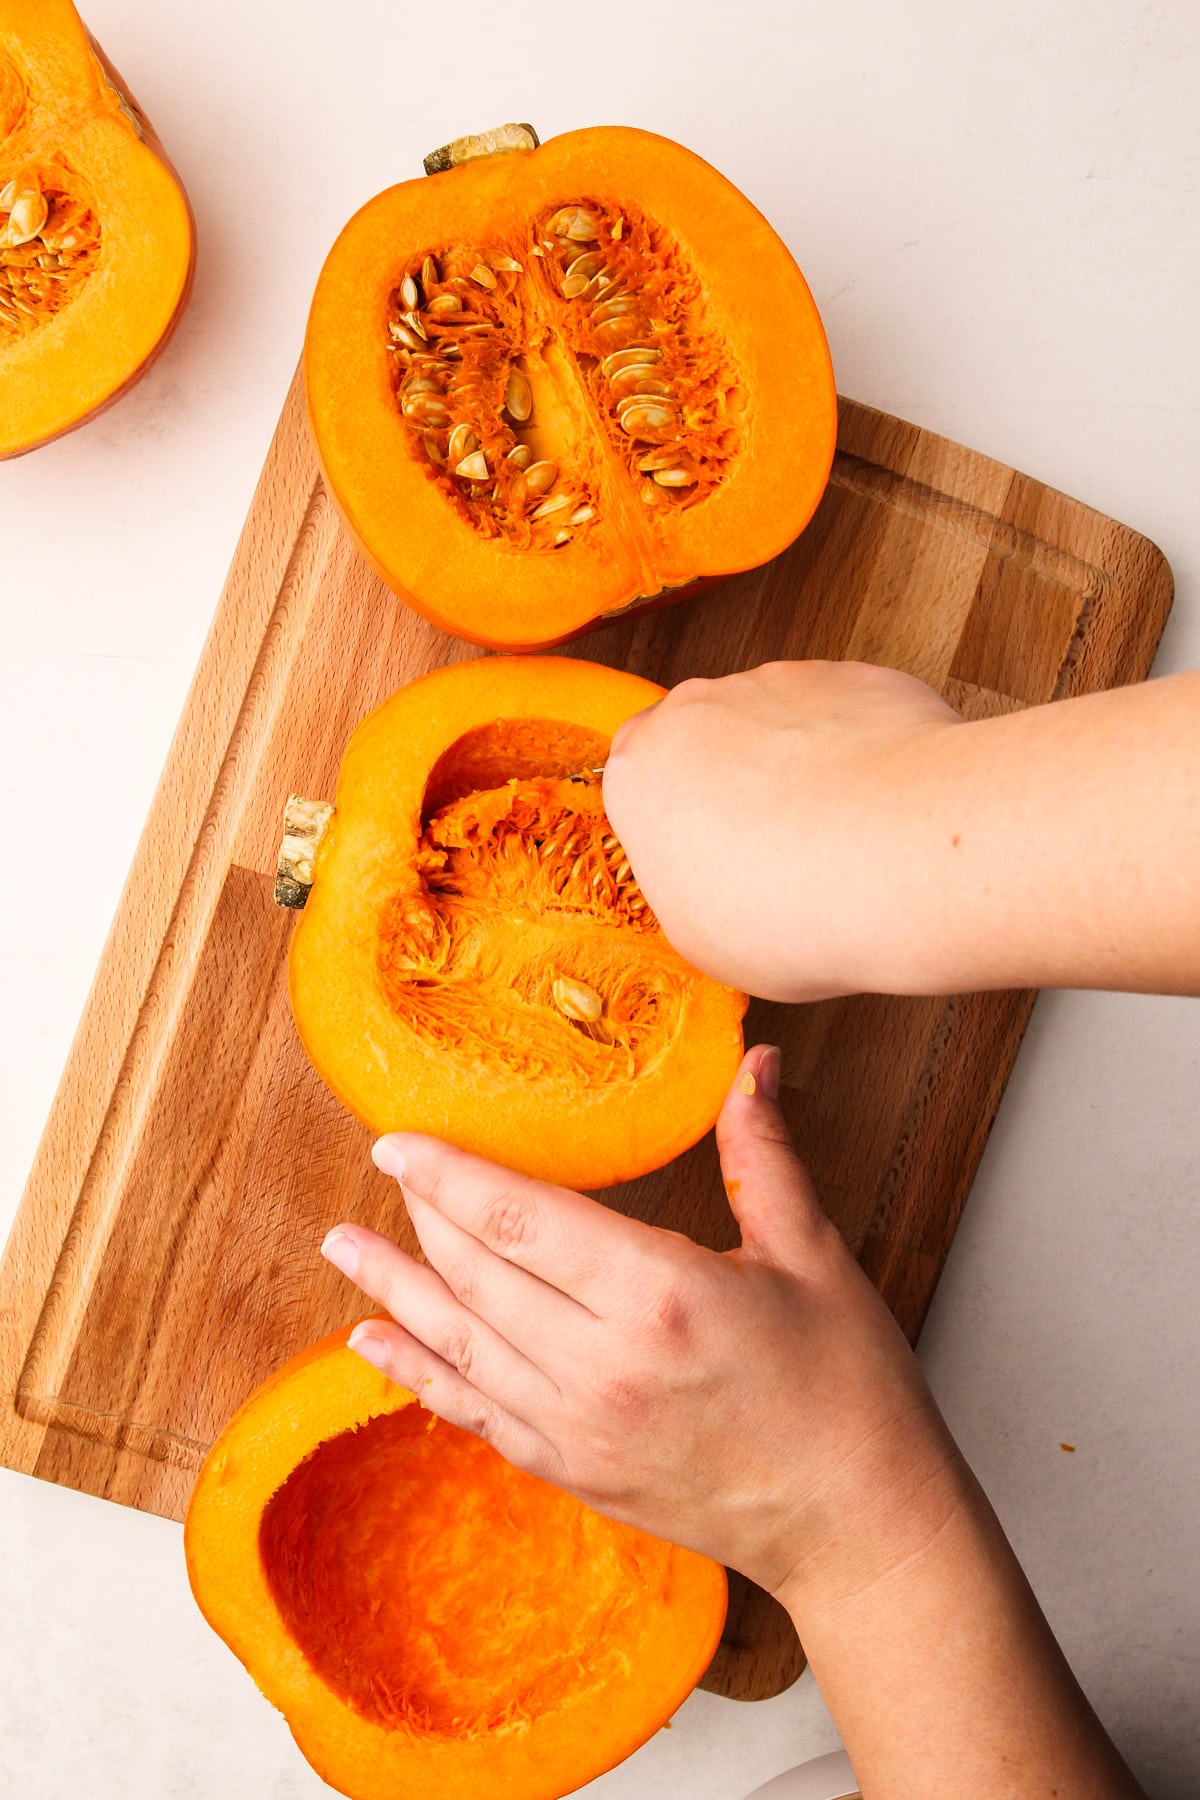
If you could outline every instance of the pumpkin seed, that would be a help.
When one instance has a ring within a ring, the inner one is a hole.
[[[555,548],[559,547],[571,541],[573,535],[569,530],[563,529],[557,532],[553,541]]]
[[[529,381],[521,370],[514,366],[509,371],[506,385],[504,406],[510,417],[519,423],[523,423],[530,418],[532,411],[532,391]]]
[[[443,398],[438,395],[420,393],[403,399],[401,405],[402,415],[430,428],[444,428],[449,425],[450,420]]]
[[[497,287],[496,277],[491,269],[485,264],[479,263],[470,271],[470,279],[483,288],[491,290]]]
[[[411,275],[406,274],[402,280],[400,289],[402,302],[405,309],[413,312],[420,304],[420,294],[416,283]]]
[[[502,256],[494,259],[496,268],[504,272],[523,273],[523,265],[509,256]]]
[[[389,330],[392,337],[407,348],[414,351],[419,350],[422,346],[423,339],[414,333],[406,326],[393,320],[389,325]]]
[[[447,461],[446,453],[442,448],[439,438],[432,432],[428,431],[423,434],[422,440],[423,446],[430,461],[442,467]]]
[[[569,521],[570,525],[577,526],[595,517],[595,509],[589,504],[584,504],[578,508],[572,514]]]
[[[534,509],[530,515],[531,519],[537,519],[551,515],[574,503],[571,495],[563,493],[557,495],[553,495]],[[529,473],[526,477],[527,487],[529,484]]]
[[[673,414],[653,401],[640,404],[633,404],[623,410],[619,417],[618,422],[622,431],[631,436],[645,436],[655,431],[667,429],[675,422]]]
[[[486,481],[489,473],[486,457],[482,451],[477,451],[467,455],[453,467],[455,475],[461,478],[473,481]]]
[[[435,297],[429,301],[425,309],[430,317],[442,317],[462,311],[461,302],[458,296],[452,293],[446,293]]]
[[[612,320],[625,316],[637,310],[640,303],[637,296],[629,294],[621,294],[595,304],[591,310],[591,318],[595,323]]]
[[[614,396],[619,398],[636,392],[669,393],[669,385],[656,375],[656,364],[648,362],[634,362],[617,369],[609,380]],[[643,387],[643,383],[655,385]]]
[[[454,427],[450,435],[448,449],[448,457],[451,464],[456,465],[479,448],[479,439],[469,425],[461,423]]]
[[[680,488],[695,485],[696,477],[681,467],[673,467],[656,470],[652,478],[661,486],[671,488]]]
[[[676,466],[682,447],[679,443],[658,446],[638,458],[636,466],[639,471],[646,472]]]
[[[427,296],[431,289],[440,280],[438,266],[432,255],[426,255],[422,263],[421,276],[421,283]]]
[[[600,223],[589,213],[577,206],[560,209],[549,221],[548,230],[553,234],[571,241],[583,243],[596,241],[600,234]]]
[[[423,341],[428,341],[428,335],[424,325],[416,311],[409,311],[402,315],[404,323]]]
[[[18,193],[12,201],[7,225],[0,232],[0,248],[17,248],[35,239],[40,233],[48,218],[49,208],[46,198],[39,189],[25,189]]]
[[[662,350],[652,346],[630,346],[610,353],[601,362],[601,373],[609,381],[616,372],[634,363],[655,363],[661,360]]]
[[[0,191],[0,210],[10,211],[17,196],[17,191],[16,177],[8,181]]]
[[[594,1023],[602,1016],[604,1009],[603,1001],[599,993],[589,985],[573,977],[559,976],[552,981],[552,996],[556,1008],[568,1018],[579,1023]]]
[[[520,470],[527,470],[532,460],[532,448],[526,443],[517,443],[506,455],[505,460]]]
[[[539,495],[548,493],[553,486],[558,476],[558,464],[551,460],[539,460],[527,467],[525,474],[527,489],[531,494]]]

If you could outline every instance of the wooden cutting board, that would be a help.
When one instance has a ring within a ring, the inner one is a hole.
[[[247,1391],[297,1348],[357,1314],[355,1294],[316,1254],[327,1227],[350,1216],[413,1244],[397,1189],[369,1164],[367,1135],[322,1088],[298,1047],[289,1018],[284,967],[292,917],[272,906],[271,881],[285,795],[331,795],[341,750],[354,724],[394,688],[436,666],[479,653],[437,632],[387,593],[343,536],[314,464],[297,384],[286,404],[0,1270],[0,1457],[9,1467],[179,1519],[206,1447]],[[627,667],[668,685],[788,657],[861,658],[910,669],[977,716],[1145,677],[1171,602],[1171,574],[1158,549],[1137,534],[995,461],[847,401],[829,491],[807,534],[777,561],[680,606],[607,626],[576,646],[580,655]],[[862,997],[797,1009],[755,1003],[746,1032],[784,1046],[785,1110],[825,1203],[912,1339],[920,1329],[1033,1002],[1030,993],[921,1000]],[[708,1687],[746,1699],[777,1693],[797,1676],[803,1657],[784,1613],[740,1578]],[[710,1138],[670,1168],[604,1196],[614,1205],[723,1249],[735,1241]]]

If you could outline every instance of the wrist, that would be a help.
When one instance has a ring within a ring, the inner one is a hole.
[[[849,1603],[857,1605],[911,1577],[961,1514],[982,1498],[974,1478],[929,1397],[908,1411],[894,1414],[855,1455],[842,1463],[806,1515],[799,1552],[772,1590],[804,1639],[814,1619],[834,1616]]]
[[[909,994],[945,992],[953,963],[945,926],[946,898],[957,879],[961,834],[954,823],[958,810],[955,772],[973,742],[974,724],[948,713],[944,719],[924,720],[872,747],[861,763],[845,809],[844,828],[850,835],[845,858],[850,877],[840,893],[845,991]]]

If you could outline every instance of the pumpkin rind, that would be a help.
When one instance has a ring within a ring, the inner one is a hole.
[[[562,741],[554,757],[535,747],[523,753],[558,778],[570,773],[585,753],[595,762],[624,718],[661,698],[661,689],[635,676],[569,658],[481,658],[436,671],[401,690],[359,724],[342,758],[334,813],[316,852],[313,884],[292,938],[288,977],[293,1014],[300,1039],[322,1079],[372,1131],[421,1130],[539,1178],[587,1190],[630,1179],[671,1160],[710,1129],[740,1060],[745,997],[705,978],[675,955],[657,931],[630,930],[617,910],[593,919],[570,911],[570,892],[543,912],[518,890],[483,921],[485,962],[499,966],[497,1012],[482,1019],[486,1033],[516,1040],[505,1056],[469,1051],[397,1014],[390,962],[381,963],[381,932],[390,903],[423,905],[424,879],[416,872],[426,810],[455,795],[430,792],[449,752],[503,720],[510,735],[552,723]],[[645,981],[652,1012],[655,980],[662,981],[663,1028],[630,1026],[647,1049],[635,1055],[632,1076],[560,1019],[557,1028],[515,998],[510,1018],[503,995],[535,986],[542,1005],[561,976],[612,989],[612,982]],[[490,789],[514,772],[511,752],[476,778]],[[522,1050],[522,1019],[528,1019],[538,1059]],[[474,996],[456,987],[449,1000],[468,1004]]]
[[[73,429],[115,402],[141,377],[168,341],[188,301],[194,266],[194,224],[185,192],[144,115],[67,0],[40,0],[36,8],[15,0],[0,1],[0,93],[8,93],[7,118],[0,120],[0,185],[31,179],[68,190],[98,220],[99,250],[94,264],[66,304],[30,329],[0,329],[0,457],[19,455]],[[43,293],[56,278],[52,268],[39,278]]]
[[[765,562],[789,545],[811,517],[829,475],[836,431],[836,401],[827,345],[810,291],[789,252],[752,204],[703,160],[664,138],[623,127],[565,133],[535,150],[486,158],[384,191],[351,218],[325,261],[310,312],[303,363],[309,414],[326,484],[359,548],[386,582],[427,618],[462,638],[499,648],[528,649],[558,644],[614,612]],[[524,282],[538,248],[524,249],[531,221],[583,194],[633,202],[666,230],[695,279],[709,338],[724,346],[744,399],[736,425],[738,446],[719,485],[696,506],[644,505],[594,429],[591,402],[559,356],[563,417],[579,435],[580,478],[595,493],[599,517],[559,549],[530,551],[476,532],[447,502],[446,487],[422,461],[401,411],[389,351],[389,305],[409,257],[452,240],[521,250]]]
[[[410,1393],[388,1382],[345,1347],[349,1327],[304,1350],[248,1398],[224,1430],[200,1471],[188,1510],[184,1539],[189,1577],[200,1610],[286,1719],[300,1749],[325,1781],[354,1800],[478,1800],[558,1800],[620,1761],[662,1725],[700,1679],[720,1640],[727,1594],[724,1570],[706,1558],[604,1519],[547,1485],[513,1470],[478,1440],[470,1439],[475,1482],[464,1493],[463,1516],[487,1505],[493,1479],[521,1498],[525,1518],[545,1517],[597,1549],[596,1577],[610,1584],[618,1621],[628,1619],[629,1640],[596,1641],[602,1680],[589,1690],[587,1657],[577,1677],[553,1669],[556,1619],[544,1615],[545,1662],[557,1689],[545,1712],[489,1729],[458,1733],[441,1719],[432,1725],[386,1723],[349,1700],[317,1670],[284,1624],[264,1521],[295,1472],[321,1449],[418,1404]],[[507,1544],[499,1529],[493,1561],[478,1570],[480,1606],[494,1606],[498,1586],[520,1605],[522,1553],[533,1563],[544,1556],[543,1532]],[[455,1454],[466,1434],[428,1415],[427,1461]],[[500,1656],[495,1671],[496,1707],[503,1712],[509,1692],[537,1671],[507,1667]],[[397,1647],[395,1683],[400,1687],[428,1652],[415,1642]],[[456,1530],[455,1516],[411,1519],[416,1535]],[[352,1517],[356,1495],[338,1490],[329,1502]],[[303,1599],[319,1622],[323,1602],[306,1593]],[[613,1557],[629,1576],[613,1587]],[[340,1641],[340,1653],[353,1658],[355,1643]]]

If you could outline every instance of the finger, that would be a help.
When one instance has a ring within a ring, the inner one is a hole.
[[[532,1423],[548,1418],[561,1398],[555,1383],[485,1322],[460,1303],[437,1272],[418,1263],[383,1236],[360,1226],[344,1225],[333,1229],[321,1247],[323,1256],[387,1310],[411,1336],[500,1406]]]
[[[422,1251],[451,1294],[464,1307],[490,1325],[508,1343],[556,1381],[564,1360],[591,1355],[588,1328],[597,1324],[591,1311],[537,1276],[498,1255],[410,1188],[404,1197]]]
[[[715,1124],[717,1141],[729,1204],[741,1228],[744,1251],[799,1269],[811,1254],[814,1238],[829,1226],[808,1175],[795,1150],[778,1105],[781,1054],[775,1046],[757,1046],[746,1055]]]
[[[399,1132],[380,1139],[371,1152],[378,1167],[400,1181],[406,1192],[415,1192],[500,1257],[525,1269],[598,1315],[618,1305],[625,1285],[623,1271],[630,1257],[643,1247],[646,1227],[580,1194],[524,1177],[434,1138]]]
[[[542,1478],[561,1484],[566,1472],[564,1461],[552,1444],[537,1429],[459,1375],[456,1370],[400,1324],[372,1318],[355,1327],[348,1346],[370,1364],[415,1395],[422,1405],[440,1418],[484,1439],[512,1464]]]

